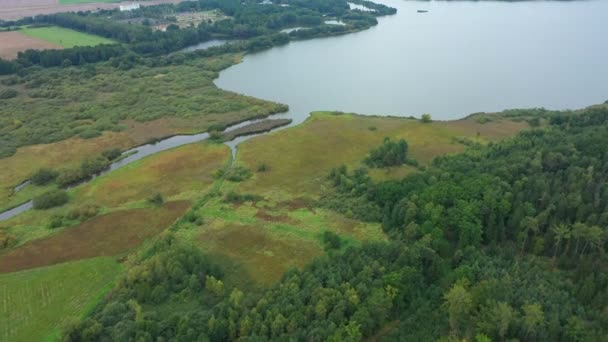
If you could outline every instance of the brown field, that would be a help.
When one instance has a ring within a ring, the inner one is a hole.
[[[200,236],[201,245],[206,252],[212,255],[217,255],[221,258],[228,258],[235,263],[244,266],[241,270],[247,272],[247,276],[259,284],[269,285],[277,281],[288,268],[301,268],[316,256],[320,255],[324,252],[316,242],[303,240],[282,238],[259,227],[235,224],[231,224],[220,229],[207,228]]]
[[[16,31],[12,31],[10,32],[0,32],[0,58],[7,59],[13,59],[17,57],[18,52],[24,51],[30,49],[44,50],[47,49],[63,49],[62,46],[22,34]]]
[[[159,233],[169,226],[189,208],[191,202],[185,201],[168,202],[161,208],[142,208],[119,211],[104,215],[98,216],[73,228],[67,228],[54,235],[34,241],[0,255],[0,273],[12,272],[70,261],[102,256],[114,256],[129,250],[139,245],[142,241]]]
[[[64,12],[93,11],[101,9],[112,9],[120,7],[120,3],[89,3],[69,5],[60,5],[57,0],[2,0],[2,8],[0,8],[0,19],[5,20],[15,20],[26,17],[38,15],[43,15]],[[141,6],[147,6],[165,3],[178,3],[184,0],[152,0],[139,2]]]

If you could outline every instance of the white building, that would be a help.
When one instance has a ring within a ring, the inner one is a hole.
[[[133,4],[121,5],[120,6],[120,11],[129,11],[141,8],[139,3],[131,3]]]

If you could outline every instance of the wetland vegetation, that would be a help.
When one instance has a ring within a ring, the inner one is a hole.
[[[12,93],[0,102],[0,209],[33,199],[34,208],[0,223],[0,339],[15,341],[50,340],[77,341],[245,340],[416,341],[601,341],[607,335],[608,281],[606,274],[608,238],[608,106],[604,104],[576,110],[514,109],[496,113],[479,113],[454,121],[382,116],[327,111],[311,113],[304,122],[287,112],[287,105],[222,90],[213,83],[220,71],[241,61],[244,55],[300,39],[358,32],[377,24],[377,17],[396,13],[391,7],[360,0],[348,1],[374,11],[355,10],[344,0],[284,0],[262,5],[255,1],[202,0],[147,7],[128,13],[113,11],[42,16],[1,25],[51,24],[115,40],[116,44],[22,53],[14,62],[1,61],[0,94]],[[178,134],[205,133],[199,139],[148,154],[94,178],[131,148]],[[227,44],[193,52],[173,52],[210,39],[239,39]],[[196,25],[182,25],[176,17],[206,11],[218,11]],[[154,20],[173,22],[165,31],[153,29]],[[236,154],[222,140],[242,139]],[[287,34],[280,30],[304,26]],[[324,24],[332,19],[346,25]]]

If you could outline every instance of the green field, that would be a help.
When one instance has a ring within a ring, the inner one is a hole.
[[[115,41],[101,37],[64,28],[56,27],[29,28],[24,28],[18,32],[32,37],[40,39],[63,46],[65,48],[71,48],[75,46],[93,46],[103,44],[112,44],[116,43]]]
[[[117,276],[123,268],[112,258],[96,258],[83,261],[68,263],[26,271],[0,275],[0,292],[2,300],[0,307],[0,341],[35,341],[50,340],[59,334],[60,329],[68,322],[73,319],[79,319],[91,309],[101,297],[104,292],[112,287]]]
[[[59,0],[59,4],[62,5],[85,4],[88,3],[114,3],[121,2],[121,0]]]

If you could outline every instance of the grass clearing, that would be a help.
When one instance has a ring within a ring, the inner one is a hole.
[[[239,189],[244,192],[282,194],[288,197],[290,192],[315,197],[321,188],[323,179],[332,168],[345,164],[354,167],[358,166],[371,149],[380,145],[385,137],[396,139],[404,138],[408,142],[410,155],[423,165],[427,164],[438,155],[454,153],[463,151],[465,146],[454,140],[459,137],[472,137],[481,142],[493,141],[513,135],[528,125],[500,119],[489,123],[481,124],[469,119],[444,122],[422,123],[417,120],[403,118],[362,116],[353,114],[336,114],[325,112],[315,112],[307,121],[300,125],[246,141],[239,148],[238,158],[239,162],[254,170],[260,162],[268,165],[268,171],[255,174],[253,178],[240,185]],[[388,172],[384,177],[390,177],[393,172],[395,177],[399,177],[412,171],[404,166]],[[384,175],[377,171],[379,177]]]
[[[166,199],[176,195],[181,199],[195,197],[213,183],[213,173],[230,160],[230,151],[228,146],[208,143],[195,143],[162,152],[152,157],[142,159],[117,170],[103,177],[98,178],[76,190],[75,197],[79,203],[90,203],[110,207],[115,207],[124,205],[130,202],[146,200],[155,194],[160,192]]]
[[[72,319],[78,319],[91,310],[106,290],[110,289],[116,278],[122,272],[122,267],[112,258],[103,257],[87,260],[67,263],[25,271],[0,275],[0,291],[2,302],[0,309],[0,340],[5,341],[33,341],[54,340],[58,335],[62,326]]]
[[[4,253],[0,254],[0,272],[12,272],[76,260],[101,256],[114,256],[130,250],[137,246],[146,239],[156,235],[171,225],[175,220],[183,215],[190,205],[188,201],[167,202],[163,207],[129,209],[117,211],[95,217],[75,227],[65,228],[50,236],[32,241]]]
[[[339,214],[326,210],[292,206],[291,202],[278,202],[272,203],[268,201],[238,205],[226,204],[215,198],[197,212],[205,220],[205,224],[198,228],[180,230],[180,234],[189,240],[193,231],[203,250],[228,264],[233,265],[227,271],[229,280],[240,278],[231,272],[246,273],[246,279],[251,279],[257,286],[269,286],[278,280],[287,269],[295,267],[303,267],[315,257],[324,253],[321,235],[326,230],[332,231],[342,236],[345,243],[359,243],[365,241],[378,241],[386,239],[379,224],[368,224],[348,219]]]
[[[50,27],[28,28],[29,27],[22,28],[19,32],[25,35],[43,40],[55,44],[59,45],[65,48],[71,48],[77,46],[92,46],[104,44],[115,44],[116,42],[110,39],[73,30],[60,27],[52,26]]]

